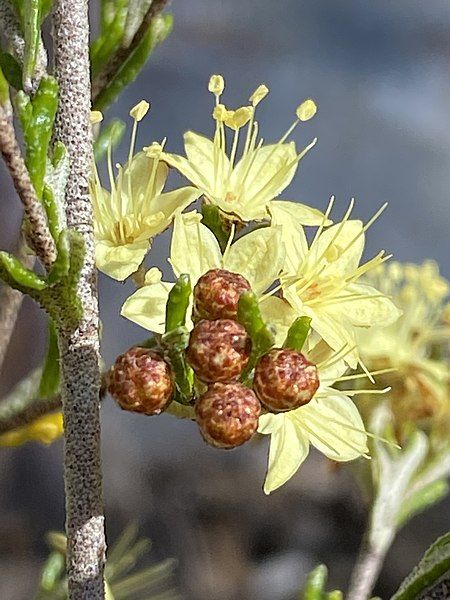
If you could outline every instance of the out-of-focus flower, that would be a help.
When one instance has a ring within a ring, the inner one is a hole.
[[[124,166],[118,165],[118,176],[114,178],[111,151],[108,155],[108,167],[111,192],[101,186],[97,171],[91,183],[91,191],[93,202],[96,265],[99,269],[114,279],[123,280],[137,271],[150,247],[152,238],[169,226],[176,211],[184,208],[193,202],[199,195],[199,191],[193,187],[186,187],[163,193],[168,173],[168,166],[160,160],[164,145],[155,143],[134,155],[134,151],[138,123],[145,115],[148,109],[148,104],[142,101],[129,112],[134,121],[128,160]]]
[[[186,157],[163,152],[162,158],[166,163],[175,168],[203,193],[207,201],[219,207],[221,211],[245,221],[267,219],[271,210],[272,200],[286,188],[293,178],[301,158],[315,145],[316,139],[298,154],[294,142],[286,142],[289,136],[298,124],[313,117],[317,109],[313,100],[309,99],[300,104],[296,111],[297,119],[276,144],[263,145],[263,139],[258,140],[258,125],[254,118],[256,107],[269,91],[265,85],[259,86],[248,100],[250,104],[231,111],[219,101],[225,85],[222,75],[212,75],[208,88],[214,95],[216,100],[213,115],[216,127],[213,141],[190,130],[184,136]],[[278,202],[281,208],[294,211],[296,215],[305,225],[316,224],[321,220],[321,213],[309,207],[292,202]],[[227,148],[227,129],[234,131],[232,143]],[[243,134],[245,138],[240,158],[237,158],[240,138]],[[241,133],[246,126],[246,134]]]
[[[193,287],[200,277],[211,269],[219,268],[240,274],[247,279],[256,295],[262,295],[278,277],[283,265],[285,254],[281,228],[277,227],[265,227],[246,234],[232,244],[232,235],[223,254],[214,235],[201,221],[201,215],[194,211],[186,214],[178,213],[175,218],[169,261],[177,278],[181,273],[189,273]],[[126,300],[121,314],[132,321],[153,332],[160,333],[164,332],[166,303],[172,283],[161,281],[161,275],[154,269],[146,275],[147,283]],[[192,325],[190,318],[187,324],[190,329]]]
[[[359,412],[349,396],[354,394],[353,390],[343,391],[331,387],[335,381],[346,381],[345,375],[341,380],[341,376],[347,368],[342,359],[342,352],[321,360],[321,355],[325,344],[321,343],[309,353],[307,358],[318,367],[320,386],[309,403],[294,410],[277,414],[269,413],[260,415],[258,433],[271,436],[270,441],[268,470],[263,491],[268,494],[280,487],[295,474],[308,455],[311,444],[331,460],[343,462],[355,459],[368,453],[367,434]]]
[[[343,221],[325,230],[324,225],[332,206],[331,202],[312,242],[308,243],[302,226],[287,214],[275,213],[272,223],[281,226],[286,247],[286,262],[280,279],[283,298],[298,315],[306,315],[312,318],[311,326],[331,348],[337,351],[345,345],[347,349],[346,361],[354,369],[359,359],[359,354],[355,334],[361,328],[371,328],[375,325],[388,325],[396,321],[401,313],[386,295],[367,283],[360,281],[361,276],[384,262],[387,258],[382,251],[368,262],[360,264],[365,242],[365,232],[381,211],[379,211],[365,226],[360,220],[348,220],[353,206],[352,201]],[[288,309],[280,298],[272,298],[272,311],[276,312]]]
[[[0,435],[0,446],[6,446],[15,447],[30,442],[38,442],[46,445],[50,444],[61,436],[63,432],[63,421],[61,413],[54,413],[45,415],[26,425]]]
[[[391,368],[395,370],[384,378],[393,386],[391,407],[399,422],[416,421],[449,413],[449,391],[448,346],[450,342],[450,328],[445,321],[446,303],[450,290],[450,284],[439,273],[438,266],[432,261],[426,261],[420,265],[393,262],[388,265],[382,265],[364,277],[365,282],[376,287],[391,298],[402,311],[402,315],[396,323],[384,328],[374,328],[369,332],[361,331],[358,335],[358,342],[364,362],[371,369]]]

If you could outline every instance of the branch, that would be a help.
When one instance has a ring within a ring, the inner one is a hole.
[[[92,83],[92,99],[94,104],[103,89],[115,76],[124,62],[126,61],[139,45],[146,34],[153,18],[160,12],[161,12],[167,3],[167,0],[153,0],[153,1],[145,14],[139,27],[128,45],[119,47],[115,53],[110,58],[103,69],[94,80]]]
[[[27,231],[30,244],[43,264],[48,270],[55,260],[57,254],[55,244],[48,227],[46,215],[43,206],[37,196],[21,153],[15,134],[14,128],[8,110],[2,105],[0,109],[0,151],[13,180],[14,186],[23,204],[26,217],[29,225]]]
[[[22,293],[14,289],[8,285],[4,284],[0,290],[0,374],[2,369],[9,344],[17,319],[20,308],[24,297]],[[27,253],[24,240],[21,234],[17,252],[17,256],[27,268],[33,268],[34,258]]]
[[[91,137],[90,114],[89,31],[87,0],[55,0],[53,13],[55,72],[60,91],[58,112],[56,117],[55,138],[63,143],[69,153],[70,169],[66,192],[66,213],[68,226],[82,234],[86,250],[85,259],[78,286],[78,296],[81,301],[84,315],[75,329],[60,324],[58,334],[62,380],[62,398],[65,435],[64,468],[66,499],[66,517],[68,585],[70,600],[96,600],[104,598],[103,574],[105,557],[105,545],[100,447],[99,395],[100,385],[97,285],[94,258],[93,218],[88,186],[93,159]]]
[[[0,30],[3,35],[12,54],[22,65],[24,61],[25,49],[25,43],[20,24],[13,8],[8,0],[0,0]],[[46,74],[47,66],[47,55],[41,39],[39,45],[38,52],[33,81],[29,82],[25,91],[28,93],[36,90],[39,84],[40,79]]]

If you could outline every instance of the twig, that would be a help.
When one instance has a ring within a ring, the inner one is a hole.
[[[70,159],[70,171],[66,191],[66,205],[67,225],[83,234],[86,256],[78,287],[78,294],[83,306],[84,316],[76,329],[60,327],[58,334],[62,380],[62,397],[65,433],[64,469],[66,498],[66,531],[68,542],[67,559],[69,595],[70,600],[95,600],[104,598],[103,574],[105,557],[105,546],[100,445],[99,395],[100,385],[97,285],[94,258],[93,221],[88,185],[93,158],[90,123],[89,37],[88,0],[56,0],[53,9],[55,72],[60,92],[58,113],[56,119],[55,137],[65,145]]]
[[[14,128],[8,112],[1,105],[0,110],[0,149],[7,167],[13,180],[14,186],[23,204],[26,217],[29,223],[28,234],[30,244],[45,267],[49,269],[56,258],[56,247],[49,230],[43,206],[38,199],[22,156],[15,134]]]
[[[24,297],[22,293],[12,288],[9,285],[3,284],[0,290],[0,373],[1,373],[9,344],[17,319],[20,308]],[[33,268],[34,257],[27,254],[22,234],[20,237],[16,254],[21,260],[23,264],[29,268]]]
[[[127,46],[121,46],[110,58],[103,69],[94,80],[92,83],[92,98],[94,103],[104,87],[115,75],[121,66],[133,52],[137,47],[145,35],[153,18],[166,6],[168,0],[153,0],[142,21],[131,41]]]
[[[23,38],[21,28],[18,20],[13,8],[8,0],[0,0],[0,31],[5,38],[11,52],[16,59],[23,64],[25,49],[25,42]],[[47,66],[47,54],[42,42],[40,40],[33,82],[30,82],[29,89],[24,90],[28,92],[34,91],[37,89],[40,79],[46,74]]]
[[[361,547],[358,558],[353,568],[346,600],[368,600],[377,580],[385,559],[390,543],[380,545],[376,547],[368,541],[368,535],[366,534]]]
[[[59,394],[48,398],[24,398],[24,396],[17,397],[14,402],[0,402],[0,434],[13,430],[19,427],[27,425],[36,419],[50,412],[55,411],[61,408],[61,398]]]

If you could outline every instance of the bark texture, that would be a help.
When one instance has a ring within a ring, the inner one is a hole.
[[[76,329],[59,327],[60,360],[62,376],[62,397],[65,431],[65,462],[66,528],[68,544],[69,599],[74,600],[96,600],[104,597],[103,571],[105,556],[105,545],[101,469],[99,401],[100,385],[97,286],[94,256],[93,221],[88,186],[92,163],[92,152],[90,118],[90,89],[88,43],[89,33],[87,0],[55,0],[53,13],[55,73],[61,90],[54,137],[66,146],[70,159],[70,171],[66,192],[66,213],[68,226],[77,230],[83,235],[86,255],[78,289],[84,312],[83,318]]]

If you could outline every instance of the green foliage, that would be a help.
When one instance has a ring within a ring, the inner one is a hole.
[[[17,93],[15,104],[22,127],[26,151],[25,160],[30,176],[38,197],[42,199],[48,152],[53,129],[54,120],[58,104],[58,86],[56,80],[50,76],[42,77],[38,90],[32,100],[22,91]]]
[[[398,591],[392,596],[391,600],[416,600],[421,593],[440,579],[450,568],[450,532],[435,541],[425,553],[422,559],[400,586]]]
[[[24,85],[31,80],[35,71],[41,35],[40,28],[42,17],[42,0],[22,0],[21,17],[25,43],[23,66],[23,79]]]
[[[57,335],[56,328],[52,319],[49,319],[48,334],[48,342],[47,353],[38,390],[38,396],[42,398],[47,398],[54,395],[59,391],[60,383],[59,352],[57,341]]]
[[[3,105],[7,104],[9,101],[9,87],[7,79],[6,80],[0,65],[0,104]]]
[[[397,519],[398,525],[401,526],[413,517],[443,499],[449,493],[449,485],[445,479],[439,479],[429,483],[408,496],[403,501]]]
[[[133,49],[114,75],[101,91],[95,100],[93,108],[97,110],[103,110],[114,101],[124,88],[134,81],[146,62],[156,45],[164,41],[172,29],[173,23],[173,19],[172,15],[156,15],[152,20],[147,31],[137,46]]]
[[[185,325],[187,312],[189,305],[192,289],[189,274],[181,274],[177,281],[169,293],[166,308],[166,314],[165,327],[166,333]]]
[[[164,334],[161,339],[161,344],[166,358],[170,364],[173,372],[176,391],[175,400],[183,404],[189,404],[193,396],[194,374],[186,359],[185,351],[189,342],[189,333],[186,327],[180,326]]]
[[[117,50],[120,45],[124,35],[128,11],[128,0],[117,0],[114,2],[102,2],[102,28],[100,36],[93,43],[91,49],[91,69],[92,77],[96,77],[112,54]]]
[[[151,544],[147,538],[138,538],[138,527],[133,524],[127,527],[108,551],[108,561],[105,568],[105,584],[107,600],[168,600],[182,600],[172,582],[174,575],[175,561],[170,559],[145,567],[136,569],[136,565],[143,559],[148,552]],[[51,532],[47,537],[52,549],[42,569],[39,584],[36,600],[67,600],[67,582],[65,572],[65,553],[66,539],[62,534]]]
[[[316,567],[309,573],[304,587],[299,596],[299,600],[343,600],[343,595],[341,591],[337,590],[326,592],[325,588],[327,583],[328,573],[327,567],[322,564]]]
[[[94,143],[94,155],[96,162],[99,162],[106,154],[110,146],[113,150],[120,142],[126,129],[125,123],[119,119],[114,119],[103,128]]]
[[[306,316],[302,316],[297,318],[292,324],[289,329],[283,347],[288,348],[301,352],[302,349],[307,337],[310,330],[311,318]]]
[[[5,281],[12,280],[11,286],[21,291],[25,289],[24,293],[28,293],[32,290],[42,290],[47,287],[47,283],[45,279],[38,275],[33,271],[24,266],[18,258],[8,252],[0,251],[0,277],[3,271],[3,278]]]
[[[10,54],[6,52],[0,51],[0,66],[2,70],[3,74],[10,86],[17,90],[22,89],[22,69],[20,65],[14,57]]]
[[[274,344],[275,340],[274,333],[271,327],[264,322],[260,311],[257,297],[252,291],[248,291],[241,294],[238,305],[238,310],[237,319],[245,328],[252,342],[252,348],[250,357],[247,365],[241,376],[241,381],[246,381],[249,375],[260,357],[268,351]]]
[[[212,231],[219,243],[222,253],[225,249],[228,241],[229,233],[226,227],[225,222],[218,207],[204,202],[202,205],[202,214],[203,216],[202,223]]]

